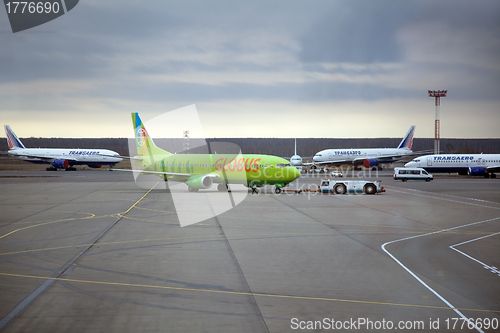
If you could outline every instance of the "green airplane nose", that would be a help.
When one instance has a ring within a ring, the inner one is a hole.
[[[297,168],[293,167],[289,167],[289,173],[291,182],[292,181],[300,177],[300,172]]]

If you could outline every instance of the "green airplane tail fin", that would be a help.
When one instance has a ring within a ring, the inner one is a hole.
[[[160,155],[166,155],[171,154],[163,149],[157,147],[148,133],[138,113],[131,113],[132,117],[133,125],[134,129],[137,152],[139,156]]]

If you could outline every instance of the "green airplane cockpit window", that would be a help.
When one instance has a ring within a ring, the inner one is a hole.
[[[276,166],[280,168],[286,167],[290,167],[292,165],[289,163],[278,163]]]

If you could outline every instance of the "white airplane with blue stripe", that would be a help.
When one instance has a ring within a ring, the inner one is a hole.
[[[72,166],[77,165],[86,165],[92,168],[99,168],[103,165],[113,166],[122,160],[117,152],[105,149],[85,149],[37,148],[26,148],[16,135],[8,125],[4,125],[7,140],[9,148],[7,154],[28,162],[35,163],[50,164],[52,165],[45,170],[50,171],[57,171],[57,169],[64,169],[67,171],[73,171],[77,169]]]
[[[314,163],[305,163],[302,165],[340,165],[347,164],[362,165],[366,167],[374,167],[384,163],[391,163],[401,161],[402,158],[415,155],[415,153],[412,149],[413,139],[415,130],[415,126],[411,126],[409,130],[400,143],[397,148],[379,148],[361,149],[357,148],[345,149],[328,149],[318,152],[313,158]]]
[[[405,164],[405,167],[420,167],[431,173],[438,173],[442,172],[449,173],[457,173],[461,175],[483,176],[486,178],[496,178],[495,172],[500,172],[500,154],[440,154],[436,155],[428,155],[419,157]]]

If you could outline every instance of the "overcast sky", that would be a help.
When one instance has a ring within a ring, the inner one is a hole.
[[[195,104],[206,137],[402,137],[411,125],[416,125],[416,137],[434,137],[434,100],[426,95],[428,89],[448,89],[448,97],[441,99],[441,136],[451,138],[500,138],[500,0],[446,1],[353,1],[313,0],[293,1],[103,1],[81,0],[73,10],[53,21],[19,33],[12,34],[5,9],[0,9],[0,119],[22,137],[127,137],[131,130],[130,112],[139,112],[145,121],[175,109]],[[165,133],[165,137],[181,136],[183,128],[177,133]]]

